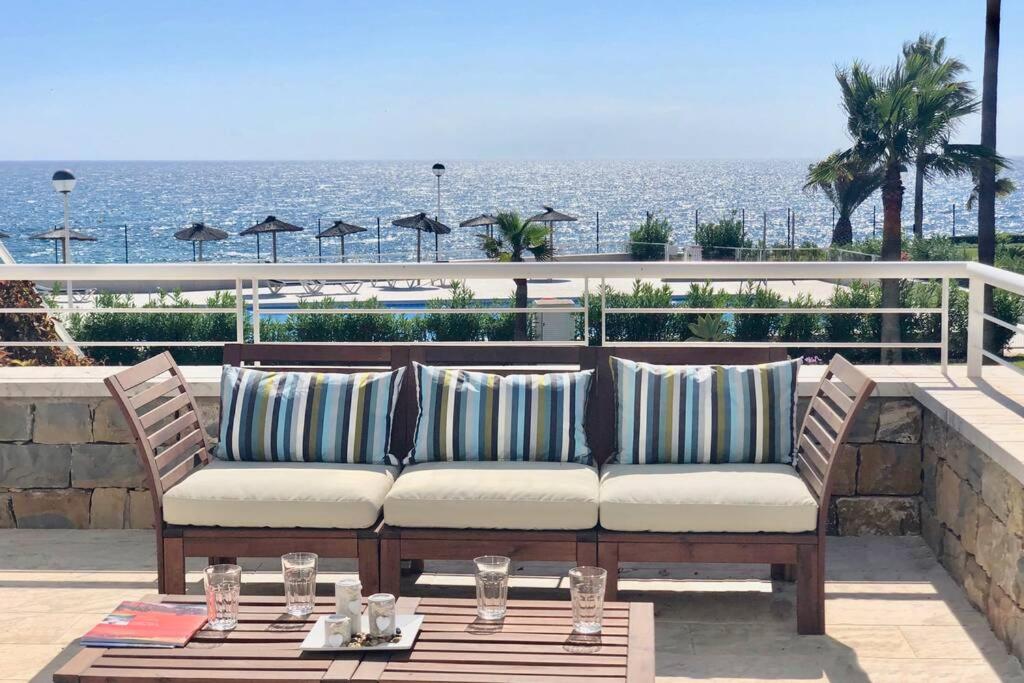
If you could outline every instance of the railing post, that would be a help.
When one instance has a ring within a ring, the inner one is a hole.
[[[600,345],[605,346],[607,341],[606,332],[606,292],[605,279],[601,277],[600,284],[601,331]]]
[[[969,289],[967,343],[967,373],[970,378],[980,378],[982,374],[984,330],[985,325],[984,314],[984,294],[985,284],[980,278],[971,277],[969,281]]]
[[[259,295],[259,279],[252,279],[252,300],[253,320],[252,324],[253,334],[253,343],[260,343],[260,318]]]
[[[236,279],[236,342],[240,344],[245,343],[244,334],[244,317],[245,317],[243,284],[241,279]]]
[[[942,278],[941,281],[941,345],[940,356],[941,370],[944,375],[948,374],[949,338],[949,278]]]
[[[589,278],[584,278],[583,309],[584,307],[583,320],[583,328],[584,344],[588,346],[590,337],[589,332]]]

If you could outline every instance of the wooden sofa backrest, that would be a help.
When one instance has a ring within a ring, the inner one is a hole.
[[[210,443],[201,419],[195,397],[170,353],[164,352],[106,378],[105,383],[118,404],[132,433],[152,493],[158,525],[162,517],[162,496],[165,491],[180,481],[192,471],[208,462]]]
[[[819,529],[826,528],[835,461],[861,408],[874,390],[876,383],[840,355],[836,355],[829,364],[812,397],[799,434],[796,468],[814,495],[819,505]]]

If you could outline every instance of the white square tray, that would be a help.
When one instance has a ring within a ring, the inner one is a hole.
[[[300,646],[302,651],[327,652],[364,652],[398,650],[407,650],[412,648],[424,618],[422,615],[399,614],[396,618],[396,625],[401,631],[401,636],[399,642],[391,642],[373,646],[354,647],[350,644],[335,647],[327,645],[326,638],[326,628],[325,624],[326,616],[321,616],[317,621]],[[368,616],[364,613],[361,617],[361,623],[357,631],[365,633],[369,631]]]

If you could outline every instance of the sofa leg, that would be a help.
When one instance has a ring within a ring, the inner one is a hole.
[[[402,571],[403,575],[410,575],[414,576],[422,574],[425,568],[425,561],[420,559],[403,560],[403,567]],[[406,563],[408,563],[406,567]]]
[[[380,541],[376,538],[359,538],[357,542],[357,558],[359,579],[362,584],[364,596],[380,592]]]
[[[790,582],[796,579],[795,565],[789,564],[771,564],[771,581]]]
[[[605,595],[605,600],[611,602],[618,600],[619,547],[617,543],[605,543],[599,541],[597,545],[598,555],[598,566],[607,571],[607,577]]]
[[[824,577],[822,558],[822,549],[817,545],[800,545],[798,548],[796,600],[798,633],[802,635],[820,635],[825,633]]]
[[[401,575],[401,542],[399,538],[380,538],[380,566],[379,573],[380,591],[398,596],[400,595]]]
[[[185,563],[184,539],[180,537],[163,537],[163,553],[162,562],[159,572],[159,590],[165,594],[184,594],[186,590]]]

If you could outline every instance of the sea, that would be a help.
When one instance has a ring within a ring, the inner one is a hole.
[[[89,263],[159,263],[192,261],[193,244],[173,239],[173,233],[199,220],[230,233],[229,239],[204,245],[206,261],[245,262],[270,259],[270,237],[238,236],[239,232],[272,214],[305,230],[278,235],[279,262],[336,262],[340,256],[339,239],[316,240],[317,231],[339,219],[368,229],[346,239],[346,258],[352,261],[415,261],[416,231],[391,226],[391,220],[423,211],[453,228],[438,240],[439,254],[450,259],[479,257],[479,228],[459,228],[458,222],[481,214],[512,209],[527,218],[550,206],[578,220],[555,225],[555,250],[562,254],[624,251],[631,231],[651,212],[667,219],[673,227],[673,241],[681,246],[692,242],[695,224],[733,215],[743,220],[750,236],[757,241],[766,232],[769,244],[785,241],[787,216],[794,215],[796,243],[828,244],[833,219],[831,206],[823,195],[802,189],[809,159],[733,160],[597,161],[443,161],[447,169],[440,181],[440,210],[432,161],[104,161],[0,162],[0,231],[10,235],[3,243],[18,262],[49,263],[57,258],[53,243],[29,238],[63,223],[63,204],[49,182],[54,170],[69,167],[79,180],[70,197],[71,226],[97,240],[72,244],[73,261]],[[971,188],[970,178],[938,178],[925,187],[925,234],[976,234],[976,212],[965,208]],[[1007,172],[1021,189],[997,203],[997,227],[1001,232],[1024,233],[1024,157]],[[881,198],[876,194],[856,212],[853,222],[857,239],[881,233]],[[906,175],[905,230],[912,225],[912,174]],[[422,259],[434,258],[434,235],[422,235]]]

